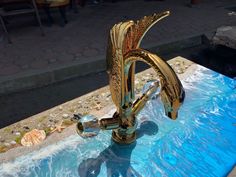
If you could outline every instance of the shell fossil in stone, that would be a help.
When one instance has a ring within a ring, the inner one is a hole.
[[[33,130],[27,133],[23,136],[21,140],[21,144],[24,146],[31,146],[36,145],[40,143],[46,138],[46,134],[44,130],[33,129]]]

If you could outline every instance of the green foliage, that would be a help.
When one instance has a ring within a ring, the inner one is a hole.
[[[18,144],[21,144],[21,140],[24,135],[25,135],[26,131],[20,131],[20,136],[18,136],[15,138],[15,142]]]
[[[11,129],[8,127],[6,127],[6,129],[5,127],[3,131],[6,133],[11,133]]]
[[[67,120],[63,120],[62,124],[66,126],[69,126],[73,124],[74,122],[71,120],[65,119]]]
[[[45,129],[44,127],[44,130],[46,134],[47,137],[51,132],[51,128],[50,127],[46,127]]]
[[[21,140],[23,136],[17,136],[15,139],[15,141],[17,144],[21,144]]]
[[[76,109],[71,108],[69,110],[72,114],[75,110]]]

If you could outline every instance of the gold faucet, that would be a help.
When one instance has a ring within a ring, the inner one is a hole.
[[[107,70],[109,77],[109,82],[112,99],[117,109],[112,118],[97,119],[87,120],[80,119],[77,125],[77,132],[81,135],[85,132],[92,132],[97,129],[112,130],[112,137],[115,142],[126,144],[132,143],[136,138],[136,131],[137,123],[136,116],[159,87],[161,92],[159,94],[164,105],[165,113],[170,119],[176,119],[179,108],[183,102],[185,94],[182,84],[173,70],[169,65],[158,56],[140,48],[139,47],[142,40],[147,31],[157,22],[170,14],[171,12],[167,11],[159,14],[154,14],[150,16],[146,16],[135,23],[134,21],[121,22],[114,25],[110,32],[107,51]],[[135,61],[142,61],[148,64],[157,72],[159,79],[151,84],[151,85],[143,95],[135,101],[134,83],[135,77]]]

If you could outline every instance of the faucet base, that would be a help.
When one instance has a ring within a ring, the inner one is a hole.
[[[115,130],[113,131],[112,132],[112,138],[116,143],[123,144],[129,144],[133,143],[136,139],[136,132],[131,133],[133,134],[128,134],[124,136],[119,135]]]

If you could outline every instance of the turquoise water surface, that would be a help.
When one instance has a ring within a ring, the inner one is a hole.
[[[83,139],[77,135],[73,135],[58,143],[51,145],[40,150],[18,158],[14,161],[8,163],[0,164],[0,176],[3,177],[55,177],[93,177],[97,176],[102,177],[121,177],[141,176],[144,177],[217,177],[226,176],[236,163],[236,81],[202,67],[198,67],[194,73],[182,82],[186,92],[185,102],[180,109],[178,119],[174,121],[166,117],[160,100],[150,100],[138,117],[139,121],[139,126],[137,132],[138,138],[136,142],[130,145],[120,145],[114,144],[111,140],[111,131],[100,132],[96,137],[88,139]]]

